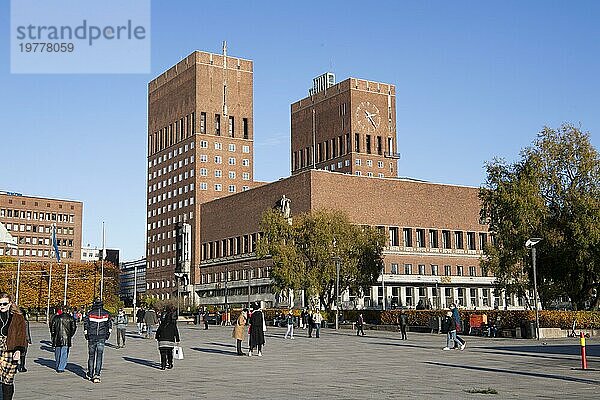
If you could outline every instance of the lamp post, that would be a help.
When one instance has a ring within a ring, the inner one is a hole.
[[[526,241],[525,246],[526,248],[531,249],[532,255],[532,260],[534,287],[534,302],[535,306],[536,328],[536,339],[538,340],[540,339],[539,330],[539,316],[538,305],[537,282],[536,257],[536,250],[535,246],[543,239],[541,238],[531,238]]]
[[[247,305],[248,311],[250,308],[250,265],[245,265],[247,273],[248,282],[247,295]]]
[[[225,308],[225,325],[228,325],[229,320],[228,301],[228,269],[229,265],[227,263],[226,267],[225,276],[225,294],[224,298]]]
[[[337,256],[335,260],[336,264],[336,314],[335,329],[338,330],[339,328],[339,309],[340,305],[339,296],[339,285],[340,271],[340,267],[341,261],[339,256]]]

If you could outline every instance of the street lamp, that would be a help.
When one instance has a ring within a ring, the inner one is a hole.
[[[339,328],[339,309],[340,305],[339,296],[339,287],[340,267],[341,261],[339,256],[336,256],[335,260],[336,264],[336,314],[335,329],[338,330]]]
[[[228,325],[229,320],[228,301],[228,270],[229,266],[230,265],[226,264],[225,277],[225,294],[224,298],[225,308],[225,325]]]
[[[250,309],[250,265],[246,265],[244,266],[246,269],[248,282],[247,299],[247,308]]]
[[[543,239],[541,238],[531,238],[526,241],[525,246],[527,249],[531,249],[532,255],[532,260],[534,287],[534,301],[535,305],[536,327],[536,339],[538,340],[540,339],[539,330],[539,315],[538,306],[537,283],[536,258],[536,250],[535,246]]]

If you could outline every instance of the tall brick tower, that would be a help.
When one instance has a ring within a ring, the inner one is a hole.
[[[253,184],[253,61],[227,56],[225,42],[222,55],[196,51],[148,83],[148,151],[146,275],[148,294],[160,299],[167,299],[177,295],[178,283],[175,277],[177,262],[177,228],[185,223],[191,228],[188,283],[179,281],[179,290],[190,304],[201,258],[200,205],[204,202],[249,189]]]
[[[322,169],[357,175],[381,177],[398,177],[397,162],[399,156],[397,152],[395,90],[394,85],[353,78],[349,78],[336,84],[334,75],[329,72],[313,79],[313,87],[309,92],[309,96],[292,104],[291,109],[291,173],[295,174],[308,169]]]

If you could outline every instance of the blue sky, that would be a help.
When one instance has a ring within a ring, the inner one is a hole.
[[[514,161],[523,147],[529,145],[544,125],[557,127],[564,122],[576,123],[591,134],[593,144],[600,150],[600,52],[600,1],[501,1],[494,2],[436,1],[301,1],[170,1],[152,1],[152,70],[150,74],[19,75],[10,73],[9,40],[9,1],[0,4],[0,26],[4,29],[0,46],[0,112],[2,123],[0,189],[31,195],[72,199],[84,202],[83,243],[101,246],[101,223],[105,220],[107,247],[121,248],[123,261],[144,256],[147,110],[147,82],[196,49],[220,53],[222,40],[227,40],[229,55],[254,60],[255,180],[271,181],[289,175],[289,104],[306,96],[313,77],[331,70],[339,81],[351,76],[396,84],[397,126],[400,175],[437,182],[478,186],[485,180],[483,162],[499,156]]]

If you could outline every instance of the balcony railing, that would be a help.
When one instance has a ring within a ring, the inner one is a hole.
[[[384,152],[384,157],[388,158],[399,159],[401,158],[400,153],[394,152]]]

